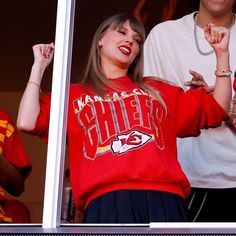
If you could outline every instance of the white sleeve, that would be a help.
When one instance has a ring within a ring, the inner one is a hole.
[[[156,28],[154,28],[149,34],[144,44],[144,76],[153,76],[161,78],[164,78],[164,74],[163,69],[161,58],[162,57],[161,42],[161,38],[158,32],[160,31]]]

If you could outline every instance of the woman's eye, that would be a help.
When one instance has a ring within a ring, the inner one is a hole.
[[[124,35],[125,35],[125,31],[121,30],[118,30],[118,32]]]

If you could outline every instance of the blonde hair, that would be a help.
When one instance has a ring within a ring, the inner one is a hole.
[[[99,41],[103,36],[108,29],[114,29],[123,25],[128,21],[132,29],[133,30],[138,33],[141,39],[139,52],[133,62],[130,66],[128,70],[128,74],[131,79],[141,88],[150,92],[161,104],[166,110],[166,106],[164,101],[158,92],[143,82],[143,65],[144,67],[143,58],[143,46],[145,38],[145,30],[143,25],[132,15],[128,13],[120,13],[110,17],[103,21],[97,29],[93,37],[87,64],[86,65],[82,78],[81,83],[87,86],[92,87],[99,96],[104,97],[106,88],[114,88],[114,84],[109,80],[108,80],[101,67]]]

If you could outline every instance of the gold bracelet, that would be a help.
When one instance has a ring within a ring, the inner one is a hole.
[[[32,84],[39,88],[39,91],[42,92],[41,87],[40,89],[40,85],[35,82],[31,81],[30,81],[26,84]]]
[[[215,72],[215,76],[220,77],[230,77],[232,73],[232,71],[230,70],[222,70],[220,71],[216,70]]]
[[[30,81],[26,84],[33,84],[39,88],[40,90],[40,84],[39,86],[36,82]]]

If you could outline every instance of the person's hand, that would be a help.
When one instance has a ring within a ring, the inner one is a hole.
[[[229,40],[230,32],[227,28],[219,26],[217,26],[211,23],[209,23],[204,29],[205,37],[206,39],[213,48],[215,50],[216,54],[217,52],[226,51],[228,50]]]
[[[202,87],[204,87],[207,92],[210,93],[214,91],[214,86],[208,86],[203,77],[203,76],[195,71],[191,70],[189,70],[189,72],[192,76],[192,80],[190,81],[185,82],[184,84],[185,86],[189,86],[191,88],[189,89],[194,89]]]
[[[38,44],[33,46],[34,59],[36,64],[42,65],[46,68],[51,62],[54,54],[54,44],[52,43],[48,44]]]

